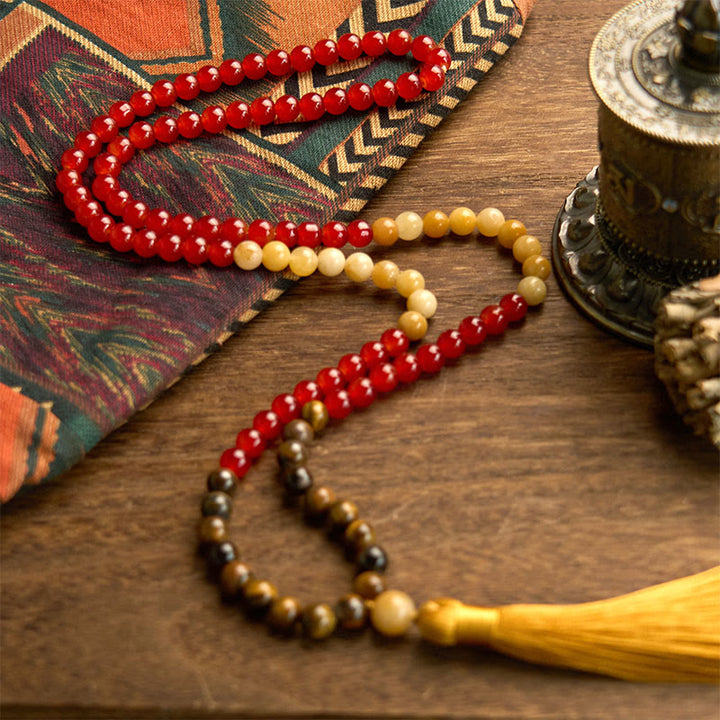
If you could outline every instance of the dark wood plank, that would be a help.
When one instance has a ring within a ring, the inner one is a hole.
[[[216,589],[207,583],[194,549],[197,507],[206,471],[243,426],[278,393],[292,387],[392,324],[402,307],[393,297],[312,277],[281,299],[193,373],[105,441],[65,478],[7,506],[2,521],[2,696],[4,717],[360,717],[585,718],[717,718],[716,688],[632,684],[576,673],[532,667],[482,651],[434,649],[409,641],[386,643],[369,635],[312,646],[275,639],[219,603]],[[419,599],[451,593],[472,602],[573,602],[602,598],[707,568],[718,562],[718,456],[677,420],[652,370],[652,354],[612,338],[582,318],[552,281],[548,303],[517,331],[428,380],[381,402],[327,433],[313,455],[314,472],[357,503],[380,532],[392,560],[391,582]],[[596,163],[596,102],[587,80],[586,59],[591,40],[604,21],[624,2],[540,1],[519,43],[362,213],[368,219],[409,209],[494,204],[522,219],[548,246],[553,220],[567,193]],[[304,527],[292,511],[281,508],[268,457],[239,491],[232,530],[247,560],[287,591],[309,600],[338,597],[349,584],[349,570],[318,532]],[[505,255],[476,241],[396,247],[388,256],[422,271],[441,302],[431,335],[515,286],[517,274]]]

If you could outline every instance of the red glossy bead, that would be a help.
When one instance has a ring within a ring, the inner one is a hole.
[[[293,68],[298,72],[305,72],[310,70],[315,65],[315,61],[312,49],[306,45],[298,45],[290,52],[290,57]]]
[[[283,425],[277,414],[271,410],[263,411],[256,414],[253,420],[253,426],[261,435],[266,441],[276,439],[281,434]]]
[[[185,111],[179,116],[177,120],[179,132],[184,138],[191,139],[199,137],[203,131],[203,127],[200,115],[193,111]]]
[[[173,83],[168,80],[158,80],[153,85],[150,91],[158,107],[167,107],[173,104],[177,99],[177,92]]]
[[[176,141],[180,135],[178,124],[174,118],[167,116],[162,116],[156,120],[153,127],[155,136],[160,142],[167,143],[171,143]]]
[[[90,191],[86,186],[81,185],[70,187],[63,197],[64,203],[69,210],[74,211],[83,203],[92,199]]]
[[[509,322],[517,322],[521,320],[526,316],[528,309],[528,304],[524,297],[518,293],[509,293],[502,297],[499,303],[500,307],[505,311]]]
[[[228,267],[234,263],[234,257],[233,255],[234,247],[231,242],[226,240],[217,239],[209,241],[208,250],[208,259],[211,264],[216,267]]]
[[[301,406],[313,400],[322,400],[323,396],[323,392],[317,383],[311,380],[305,380],[298,382],[292,393],[297,399],[300,402]]]
[[[475,346],[479,345],[485,341],[487,334],[486,328],[479,316],[468,316],[461,321],[458,329],[462,339],[468,346]]]
[[[414,59],[421,63],[425,62],[429,53],[437,47],[436,43],[432,38],[427,35],[420,35],[415,37],[411,44],[411,51]]]
[[[95,241],[101,243],[105,243],[109,242],[111,231],[115,224],[112,218],[108,214],[103,214],[92,219],[88,225],[88,235]]]
[[[206,239],[198,235],[192,234],[182,240],[181,249],[183,258],[192,265],[199,265],[203,263],[207,260],[208,242]]]
[[[368,368],[372,368],[379,364],[386,362],[388,358],[388,354],[383,343],[376,341],[371,341],[364,344],[359,352],[361,356]]]
[[[300,110],[305,120],[312,121],[319,119],[324,114],[325,110],[322,97],[318,93],[310,92],[302,96],[299,101]]]
[[[405,332],[397,328],[390,328],[381,334],[380,341],[387,351],[390,357],[394,358],[407,351],[411,342]]]
[[[269,124],[273,122],[275,118],[275,105],[269,97],[259,97],[252,101],[250,108],[250,114],[253,122],[256,124],[261,126]]]
[[[419,347],[416,352],[416,358],[422,371],[429,373],[436,373],[442,368],[445,363],[445,359],[439,347],[435,344],[424,344]]]
[[[282,123],[291,122],[297,119],[300,113],[300,109],[299,102],[296,97],[289,95],[283,95],[275,101],[275,111],[278,121]]]
[[[193,216],[186,213],[179,213],[172,218],[169,227],[169,232],[179,235],[183,237],[189,234],[192,230],[195,220]]]
[[[403,353],[394,359],[393,364],[397,373],[397,377],[400,382],[407,383],[415,382],[421,376],[421,370],[418,361],[414,354],[408,353]]]
[[[109,109],[108,113],[117,123],[120,128],[128,127],[135,120],[136,114],[131,105],[125,101],[119,101],[112,104]]]
[[[224,130],[227,125],[227,119],[226,114],[223,108],[219,106],[211,106],[204,109],[201,115],[201,122],[204,130],[210,133],[216,134]]]
[[[509,321],[505,310],[498,305],[489,305],[482,310],[480,314],[480,319],[485,326],[488,335],[501,335],[506,329]]]
[[[236,446],[244,452],[249,458],[254,459],[260,456],[266,447],[266,443],[259,431],[253,428],[245,428],[239,432],[236,438]]]
[[[61,164],[63,169],[76,171],[82,173],[87,169],[89,161],[87,154],[83,151],[72,147],[64,152],[61,157]]]
[[[89,131],[83,131],[76,135],[74,143],[75,148],[83,151],[89,159],[90,158],[94,157],[100,152],[103,143],[95,132]]]
[[[419,72],[419,76],[422,87],[428,91],[436,91],[443,85],[445,78],[445,70],[439,65],[424,65]]]
[[[355,379],[348,387],[347,390],[350,401],[354,408],[365,408],[372,404],[376,398],[375,390],[372,381],[367,377]]]
[[[348,226],[348,242],[354,247],[359,248],[367,246],[373,240],[373,235],[372,226],[364,220],[353,220]]]
[[[118,133],[119,127],[116,121],[109,115],[95,117],[91,123],[91,129],[103,143],[107,143],[115,137]]]
[[[297,232],[297,244],[300,246],[314,248],[319,246],[321,241],[321,231],[320,226],[316,223],[308,221],[304,221],[298,225]]]
[[[329,391],[338,390],[344,388],[346,384],[346,379],[340,370],[335,367],[327,367],[320,370],[316,377],[316,382],[326,396]]]
[[[239,478],[243,477],[248,471],[251,465],[250,460],[247,456],[244,451],[236,447],[225,450],[221,455],[219,463],[220,467],[231,471]]]
[[[384,54],[387,46],[387,41],[385,35],[379,31],[371,31],[364,34],[362,38],[362,49],[365,54],[372,57],[376,57]]]
[[[440,334],[437,341],[437,345],[445,358],[450,359],[455,359],[461,356],[466,350],[466,344],[458,330],[446,330]]]
[[[158,235],[153,231],[146,228],[136,232],[133,238],[133,249],[140,257],[149,258],[157,254],[158,248]]]
[[[340,358],[338,364],[338,368],[347,382],[351,382],[356,379],[365,376],[367,372],[367,367],[364,361],[360,355],[356,353],[348,353]]]
[[[100,153],[95,159],[93,163],[93,169],[96,175],[109,175],[116,177],[121,173],[122,165],[117,157],[108,153]]]
[[[127,202],[123,210],[122,215],[123,221],[136,229],[144,227],[149,210],[148,206],[143,202],[138,200]]]
[[[321,65],[328,66],[334,63],[338,60],[339,54],[336,43],[330,39],[322,39],[315,44],[313,48],[313,54],[316,62]]]
[[[56,177],[56,185],[59,191],[64,194],[71,188],[79,186],[81,184],[82,180],[80,173],[75,170],[61,170]]]
[[[242,101],[235,101],[227,107],[226,114],[229,125],[235,129],[243,129],[249,127],[251,120],[250,109],[248,104]]]
[[[348,88],[347,93],[348,101],[351,108],[358,111],[364,111],[370,108],[374,103],[372,91],[371,87],[365,83],[354,83]]]
[[[322,244],[327,247],[338,248],[343,247],[347,242],[349,235],[347,226],[343,223],[336,221],[332,221],[325,224],[322,229]]]
[[[274,225],[268,221],[263,219],[256,219],[249,224],[248,231],[248,239],[253,241],[262,247],[274,239]]]
[[[269,52],[265,60],[267,69],[272,75],[281,76],[290,73],[293,68],[290,56],[286,51],[279,49],[275,49]]]
[[[353,33],[345,33],[337,40],[337,48],[340,57],[346,60],[353,60],[361,56],[363,50],[361,38],[357,35]]]
[[[228,241],[235,247],[241,242],[246,239],[248,227],[246,222],[240,218],[230,217],[223,222],[220,227],[220,238]]]
[[[211,65],[207,65],[202,67],[196,72],[196,76],[200,90],[209,93],[217,91],[220,87],[222,83],[220,72],[217,67]]]
[[[409,51],[412,44],[412,35],[406,30],[398,28],[390,32],[387,38],[387,47],[391,54],[398,56],[404,55]]]
[[[210,215],[198,218],[193,225],[193,232],[209,240],[217,238],[220,233],[220,221],[214,216],[208,216]]]
[[[397,386],[399,382],[398,374],[395,366],[391,363],[384,363],[374,367],[369,374],[369,378],[373,386],[378,392],[387,393],[393,391]]]
[[[136,115],[140,117],[145,117],[153,113],[156,107],[156,102],[150,92],[142,90],[137,90],[130,98],[129,102]]]
[[[107,152],[117,157],[121,164],[125,164],[135,155],[135,148],[127,137],[117,136],[107,145]]]
[[[196,98],[199,94],[200,90],[200,86],[195,75],[191,74],[180,74],[175,79],[174,84],[177,96],[183,100],[191,100]]]
[[[144,121],[137,121],[128,129],[128,138],[135,148],[140,149],[146,149],[150,147],[154,144],[155,140],[154,132],[151,124]]]
[[[242,66],[246,76],[250,79],[255,80],[263,78],[267,72],[267,68],[265,58],[261,53],[249,53],[242,59]]]
[[[171,217],[169,212],[160,208],[156,208],[149,210],[146,220],[146,227],[160,235],[167,231],[169,228]]]
[[[237,59],[226,59],[219,67],[220,76],[223,83],[229,86],[235,86],[242,82],[245,76],[241,61]]]
[[[333,115],[340,115],[347,111],[349,104],[346,91],[341,88],[332,88],[327,91],[323,99],[326,111]]]
[[[112,175],[97,175],[92,182],[92,194],[100,201],[105,202],[110,193],[119,188],[118,180]]]
[[[271,404],[271,409],[279,418],[282,423],[286,424],[295,419],[300,418],[302,406],[298,400],[291,394],[287,393],[283,393],[275,397]]]
[[[118,189],[109,193],[105,202],[107,210],[112,214],[116,216],[121,216],[125,205],[131,200],[131,196],[129,192],[119,187]]]
[[[87,227],[93,218],[100,217],[103,213],[102,205],[95,200],[89,200],[82,203],[76,208],[75,213],[76,220],[84,227]]]
[[[383,107],[387,107],[391,106],[397,101],[398,93],[396,84],[392,81],[387,79],[381,79],[374,84],[372,90],[373,98],[377,105]]]
[[[419,76],[413,72],[405,72],[400,75],[396,82],[398,94],[400,97],[406,100],[411,100],[416,98],[422,93],[422,87]]]
[[[288,247],[293,249],[297,244],[297,228],[296,224],[288,220],[284,220],[277,224],[275,228],[275,239],[280,241]]]
[[[176,262],[182,258],[182,239],[179,234],[168,232],[159,237],[158,248],[158,256],[167,262]]]
[[[446,71],[450,68],[452,60],[449,52],[444,48],[438,47],[429,52],[425,62],[430,65],[439,65]]]
[[[339,390],[331,393],[325,397],[324,402],[328,411],[330,418],[335,419],[342,419],[348,416],[353,411],[353,406],[347,391],[345,390]]]
[[[111,229],[109,236],[109,243],[113,249],[119,252],[128,252],[133,249],[133,243],[134,231],[132,227],[126,224],[115,224]]]

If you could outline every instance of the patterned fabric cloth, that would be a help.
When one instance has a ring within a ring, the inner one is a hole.
[[[404,27],[414,34],[428,33],[448,48],[454,60],[443,90],[393,107],[323,119],[314,123],[263,127],[185,142],[138,154],[123,173],[123,185],[150,205],[200,216],[221,211],[247,219],[349,220],[404,162],[425,135],[438,125],[519,36],[533,0],[306,0],[169,0],[162,2],[111,0],[0,0],[0,459],[0,498],[7,501],[22,486],[53,478],[78,461],[88,449],[150,401],[289,286],[292,276],[173,264],[124,255],[90,241],[66,210],[53,183],[61,154],[96,115],[105,113],[110,104],[157,80],[248,53],[308,43],[346,33]],[[372,62],[363,59],[325,70],[239,86],[192,102],[194,108],[267,94],[275,97],[392,77],[411,67],[410,62],[386,57]],[[176,115],[188,107],[180,102],[167,112]]]

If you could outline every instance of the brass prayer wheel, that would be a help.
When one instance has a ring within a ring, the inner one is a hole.
[[[720,0],[637,0],[613,16],[596,36],[589,57],[590,79],[600,102],[598,125],[600,164],[571,192],[557,218],[553,232],[553,259],[560,284],[575,303],[595,321],[623,337],[647,346],[652,344],[654,319],[661,299],[673,288],[720,272]]]

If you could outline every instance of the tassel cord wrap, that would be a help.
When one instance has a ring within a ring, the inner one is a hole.
[[[516,604],[492,608],[468,606],[454,599],[431,600],[421,608],[416,621],[425,640],[442,645],[484,645],[502,653],[533,663],[571,668],[634,681],[720,683],[720,565],[704,572],[609,599],[573,605]]]

